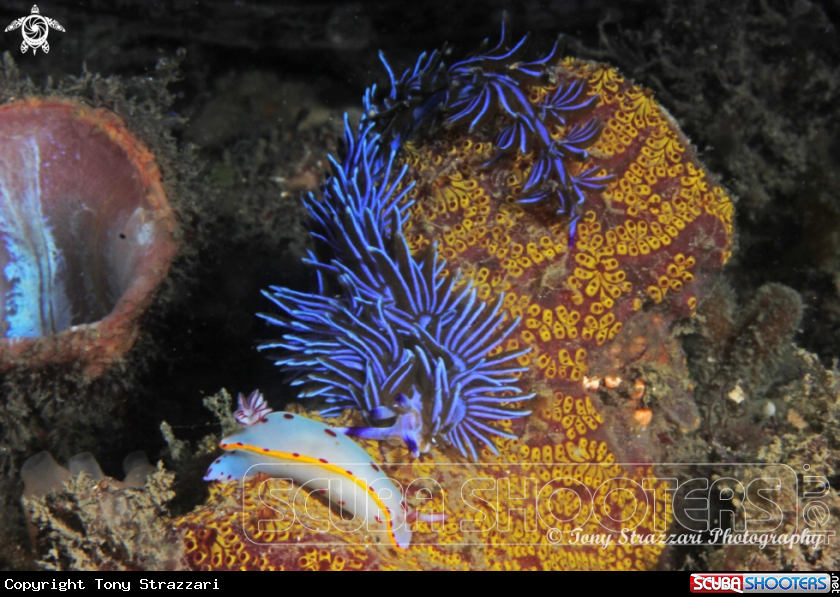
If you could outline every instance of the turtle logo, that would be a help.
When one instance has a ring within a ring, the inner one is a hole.
[[[13,21],[4,31],[8,32],[22,27],[23,41],[21,47],[21,52],[25,53],[30,46],[36,55],[38,49],[42,48],[44,53],[48,53],[50,48],[47,39],[49,28],[64,32],[65,30],[56,20],[45,17],[41,15],[37,5],[33,5],[30,15]]]

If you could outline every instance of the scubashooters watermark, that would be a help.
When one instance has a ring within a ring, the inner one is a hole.
[[[429,475],[406,484],[390,478],[409,508],[421,513],[446,514],[446,519],[426,526],[412,540],[412,544],[440,545],[471,544],[492,533],[511,534],[504,540],[507,545],[538,546],[545,540],[554,545],[589,545],[603,550],[618,545],[638,546],[699,545],[746,545],[761,549],[772,547],[789,549],[796,545],[820,547],[829,543],[832,536],[829,508],[821,501],[830,491],[825,477],[797,474],[791,467],[780,464],[725,465],[730,476],[718,476],[724,464],[605,465],[590,463],[584,476],[580,465],[533,463],[527,472],[514,477],[487,478],[488,464],[475,465],[475,476],[460,476],[470,465],[428,464]],[[263,507],[252,541],[259,544],[283,543],[296,524],[322,536],[359,531],[362,524],[350,527],[341,513],[310,508],[310,488],[295,485],[291,479],[273,478],[250,488]],[[372,532],[389,516],[384,511],[361,516]],[[248,473],[264,472],[270,476],[272,464],[266,462]],[[454,470],[460,474],[457,486],[452,482]],[[608,474],[621,469],[621,477]]]

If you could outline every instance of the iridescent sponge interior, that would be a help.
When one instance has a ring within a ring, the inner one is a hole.
[[[21,340],[55,336],[84,324],[96,324],[102,329],[96,336],[114,340],[110,343],[75,348],[52,339],[54,358],[69,361],[91,352],[106,357],[119,344],[130,345],[135,333],[132,323],[149,302],[150,295],[165,276],[177,247],[174,217],[160,183],[160,175],[151,153],[127,131],[118,116],[101,109],[92,109],[67,101],[30,99],[0,106],[0,312],[0,329],[7,340],[2,349],[21,354]],[[120,341],[120,328],[130,337]]]

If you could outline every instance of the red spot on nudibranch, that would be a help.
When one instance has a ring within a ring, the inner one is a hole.
[[[265,452],[270,452],[270,449],[265,448],[261,449]]]
[[[332,437],[336,437],[337,436],[335,432],[330,429],[324,429],[325,433],[326,433]]]
[[[243,446],[243,443],[241,442],[236,442],[235,446],[236,445],[239,446]]]
[[[286,413],[285,415],[284,413],[284,418],[287,419],[292,419],[295,417],[291,414]]]
[[[327,490],[322,488],[317,490],[319,491],[318,492],[322,494],[326,494],[327,492]]]
[[[381,523],[382,522],[381,518],[377,515],[375,518],[378,523]]]
[[[321,463],[328,464],[328,461],[322,458],[319,459],[319,460]]]
[[[217,464],[221,462],[221,459],[218,459],[214,462]]]
[[[346,473],[351,476],[353,476],[353,475],[352,471],[347,470]]]
[[[381,472],[380,471],[379,467],[375,464],[371,463],[371,467],[377,472]]]
[[[223,448],[225,448],[229,445],[225,443],[220,443],[220,447]]]
[[[297,453],[292,453],[292,456],[296,458],[298,458],[300,455]]]

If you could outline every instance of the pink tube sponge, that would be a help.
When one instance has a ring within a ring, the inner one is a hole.
[[[0,336],[0,374],[20,366],[28,368],[77,363],[89,380],[100,376],[134,344],[139,330],[139,321],[166,276],[179,247],[177,220],[161,184],[161,175],[152,152],[129,132],[121,118],[104,109],[94,109],[74,101],[53,99],[27,99],[0,106]]]

